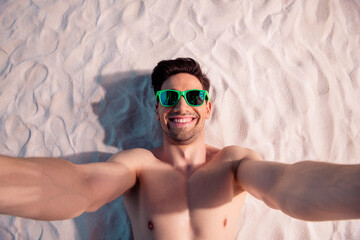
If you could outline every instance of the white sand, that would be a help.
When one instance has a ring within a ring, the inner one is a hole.
[[[337,1],[316,0],[294,1],[279,0],[257,1],[247,0],[235,1],[137,1],[20,0],[0,2],[0,153],[16,156],[63,156],[77,163],[104,160],[113,152],[134,147],[153,148],[161,143],[153,107],[155,102],[149,80],[149,73],[159,60],[187,56],[195,58],[202,64],[212,81],[211,98],[213,102],[213,117],[207,124],[207,142],[218,147],[234,144],[252,148],[257,151],[267,160],[291,163],[303,160],[315,160],[338,163],[360,163],[360,2],[355,0]],[[16,217],[0,216],[0,239],[130,239],[129,225],[121,199],[92,214],[85,214],[74,220],[50,222],[33,221]],[[252,197],[248,197],[239,222],[238,239],[360,239],[360,221],[306,222],[290,218],[279,211],[273,210]]]

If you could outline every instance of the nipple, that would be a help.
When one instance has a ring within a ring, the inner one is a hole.
[[[150,229],[152,231],[154,226],[153,225],[152,221],[149,221],[148,224],[149,231]]]

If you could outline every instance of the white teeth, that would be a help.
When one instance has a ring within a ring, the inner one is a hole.
[[[189,118],[176,118],[172,119],[174,121],[172,122],[179,123],[186,123],[191,121],[193,119]]]

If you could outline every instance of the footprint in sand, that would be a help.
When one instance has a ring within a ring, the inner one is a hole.
[[[4,124],[6,133],[8,137],[7,137],[5,141],[5,145],[10,151],[11,152],[15,153],[19,153],[19,155],[22,155],[27,143],[29,140],[31,135],[31,131],[30,130],[23,121],[20,116],[16,115],[13,115],[13,116],[7,119]]]
[[[58,46],[59,34],[55,31],[51,29],[43,29],[40,34],[41,35],[34,34],[27,40],[26,44],[15,49],[12,54],[11,61],[16,64],[18,64],[30,59],[50,54],[56,50]]]
[[[36,98],[35,91],[47,78],[48,74],[48,70],[46,66],[38,63],[35,63],[25,72],[24,77],[23,85],[20,93],[16,100],[16,106],[17,110],[24,119],[27,119],[35,115],[38,109],[38,102]]]

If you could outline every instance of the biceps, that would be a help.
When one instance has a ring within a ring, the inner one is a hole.
[[[237,178],[244,190],[248,191],[252,195],[257,198],[263,201],[269,206],[273,208],[278,208],[276,201],[278,197],[279,192],[276,190],[286,165],[278,163],[261,161],[247,160],[240,164],[237,173]]]
[[[118,163],[98,163],[91,166],[87,166],[88,168],[92,168],[89,173],[86,181],[91,193],[91,203],[88,211],[95,211],[103,205],[115,199],[120,196],[126,191],[135,185],[136,179],[136,174],[123,165]]]

